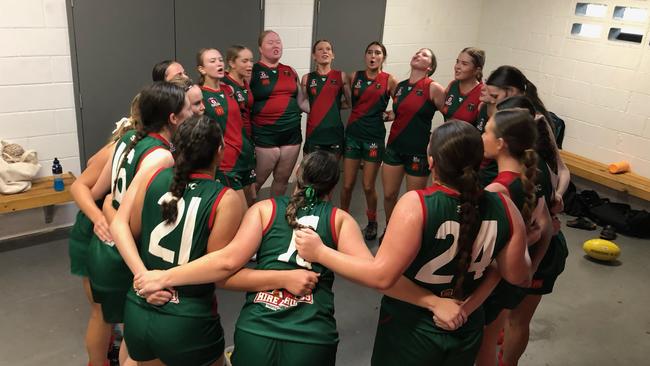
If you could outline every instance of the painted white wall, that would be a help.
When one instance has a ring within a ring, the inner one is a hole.
[[[445,87],[453,78],[453,68],[457,55],[463,48],[476,45],[478,37],[481,11],[483,0],[459,0],[455,1],[433,0],[387,0],[383,41],[387,49],[388,56],[385,67],[386,71],[392,74],[400,81],[409,77],[409,63],[412,56],[421,48],[426,47],[432,49],[437,58],[438,66],[432,78]],[[434,120],[434,125],[442,123],[443,119],[440,113],[436,113]]]
[[[519,67],[538,88],[541,96],[548,109],[560,115],[566,121],[566,133],[564,149],[604,163],[625,160],[630,161],[634,172],[650,178],[650,52],[648,32],[648,21],[633,25],[644,30],[645,37],[640,45],[606,40],[610,25],[626,25],[611,18],[615,6],[650,7],[650,3],[646,1],[613,0],[599,0],[594,2],[608,5],[607,15],[602,20],[575,16],[576,0],[550,0],[546,1],[524,0],[493,0],[484,2],[480,20],[479,46],[485,49],[487,54],[486,75],[499,65],[508,64]],[[599,39],[585,39],[570,35],[572,24],[577,23],[603,24],[603,33]]]
[[[51,175],[52,158],[58,157],[64,169],[79,175],[80,168],[73,93],[72,75],[65,0],[0,0],[0,77],[0,138],[21,144],[26,149],[36,149],[42,167],[38,175]],[[42,208],[17,213],[0,215],[0,239],[42,231],[69,225],[73,222],[76,207],[71,204],[57,207],[54,220],[51,224],[45,224]]]

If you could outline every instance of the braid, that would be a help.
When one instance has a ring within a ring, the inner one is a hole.
[[[305,226],[298,223],[297,220],[297,211],[304,206],[306,201],[305,192],[305,188],[299,183],[295,193],[291,197],[287,205],[285,217],[290,227],[294,230],[304,228]]]
[[[458,267],[454,276],[454,289],[453,293],[455,298],[460,299],[464,299],[463,283],[469,267],[471,259],[471,255],[475,239],[477,237],[480,227],[479,211],[478,206],[483,191],[480,186],[477,171],[470,166],[466,166],[457,181],[457,186],[460,193],[460,226],[458,242],[459,244]]]
[[[122,155],[122,157],[118,166],[117,171],[118,173],[122,169],[125,163],[130,152],[134,149],[138,142],[146,137],[148,133],[143,129],[139,129],[134,136],[131,141],[127,146],[125,150]],[[115,192],[117,187],[117,183],[119,176],[116,176],[111,192]]]
[[[558,168],[557,155],[557,149],[553,142],[552,138],[549,133],[550,129],[549,121],[544,116],[536,119],[537,132],[538,136],[535,148],[538,154],[550,167],[553,172],[557,174]]]
[[[175,158],[174,176],[171,184],[169,190],[173,197],[172,199],[164,201],[161,206],[162,216],[165,221],[169,224],[171,224],[177,220],[178,208],[177,203],[182,197],[186,187],[189,182],[189,178],[192,168],[191,166],[187,164],[183,155],[181,155]]]
[[[524,165],[525,169],[521,174],[521,179],[525,196],[525,201],[521,210],[521,213],[525,223],[529,224],[531,219],[532,213],[535,207],[536,199],[536,187],[535,183],[537,179],[537,154],[534,149],[526,149],[520,162]]]
[[[294,229],[306,228],[307,227],[297,222],[297,213],[299,209],[310,206],[330,193],[337,183],[340,175],[338,161],[335,155],[323,150],[317,150],[304,157],[297,174],[297,181],[296,188],[287,205],[285,217],[290,227]]]
[[[172,140],[176,149],[174,153],[174,176],[169,188],[172,199],[164,201],[161,206],[162,216],[166,222],[170,224],[176,221],[178,213],[177,203],[183,197],[186,188],[190,180],[190,176],[192,172],[198,169],[205,169],[210,168],[214,161],[218,151],[223,145],[222,133],[218,123],[204,115],[205,116],[191,117],[182,124],[178,129]]]

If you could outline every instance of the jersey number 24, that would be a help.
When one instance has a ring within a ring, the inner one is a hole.
[[[432,284],[446,284],[452,282],[453,276],[435,274],[439,269],[445,266],[453,260],[457,255],[459,250],[458,241],[460,226],[458,222],[449,220],[443,223],[438,229],[435,238],[438,239],[446,239],[450,234],[453,238],[453,242],[449,249],[425,264],[418,272],[415,278],[419,281]],[[496,220],[486,220],[481,223],[480,229],[473,245],[471,256],[471,261],[468,271],[474,273],[474,280],[482,277],[484,270],[491,262],[496,242],[498,225]],[[482,251],[481,260],[477,258]]]

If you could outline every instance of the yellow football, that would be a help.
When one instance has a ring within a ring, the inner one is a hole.
[[[583,245],[583,249],[588,256],[595,259],[605,261],[612,261],[618,258],[621,251],[619,247],[614,243],[610,241],[602,239],[597,238],[585,241]]]

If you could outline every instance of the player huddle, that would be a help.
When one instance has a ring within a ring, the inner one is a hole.
[[[130,117],[120,122],[109,142],[88,161],[87,167],[71,189],[81,210],[69,238],[72,272],[82,276],[92,309],[85,338],[90,366],[104,365],[113,324],[124,323],[124,344],[120,348],[122,365],[334,365],[339,338],[334,317],[334,272],[383,293],[371,365],[496,365],[515,365],[527,346],[530,321],[543,294],[549,294],[564,265],[567,249],[555,215],[562,210],[562,195],[568,183],[568,172],[559,155],[549,115],[534,86],[515,66],[500,66],[482,83],[485,52],[475,48],[462,49],[456,61],[454,79],[446,89],[430,78],[438,65],[431,49],[420,48],[411,59],[409,79],[399,82],[381,68],[388,54],[380,42],[370,42],[365,51],[365,69],[348,74],[331,68],[335,56],[332,41],[318,40],[311,50],[317,69],[299,79],[294,69],[281,63],[282,41],[275,31],[264,31],[259,38],[260,61],[254,63],[251,49],[232,45],[224,57],[216,48],[202,48],[197,54],[198,85],[190,81],[180,63],[165,60],[153,67],[153,83],[141,90],[132,102]],[[215,286],[248,293],[234,332],[234,352],[227,358],[214,290]],[[347,212],[360,165],[369,221],[363,231]],[[376,180],[381,166],[386,226],[378,252],[373,257],[364,240],[374,240],[378,233]],[[304,154],[297,171],[295,190],[284,196],[302,145]],[[271,198],[257,201],[257,192],[272,173]],[[340,205],[330,200],[339,180],[341,159],[343,171]],[[433,115],[440,110],[446,122],[431,132]],[[303,112],[308,113],[306,139],[303,145],[300,121]],[[352,108],[345,126],[339,111]],[[408,193],[397,199],[404,176]],[[393,121],[387,140],[385,123]],[[244,267],[254,256],[256,265]]]

